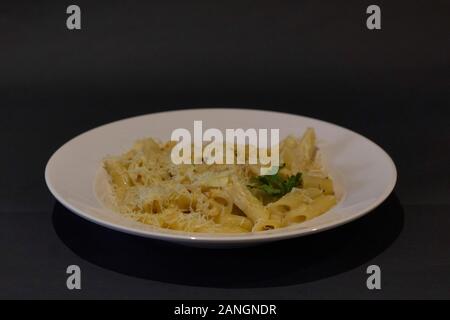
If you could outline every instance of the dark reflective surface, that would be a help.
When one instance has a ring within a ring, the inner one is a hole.
[[[101,267],[121,273],[137,277],[172,283],[201,286],[233,288],[244,287],[266,287],[308,282],[324,278],[350,270],[367,262],[389,247],[401,232],[403,225],[403,210],[396,196],[392,195],[381,206],[363,218],[342,227],[315,235],[248,248],[228,249],[206,249],[192,248],[129,235],[107,229],[87,221],[73,214],[58,203],[54,206],[53,225],[60,239],[72,250],[82,258]]]

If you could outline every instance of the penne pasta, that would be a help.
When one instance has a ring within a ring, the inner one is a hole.
[[[192,232],[217,233],[237,233],[262,232],[304,222],[325,213],[336,204],[333,182],[321,168],[317,155],[315,130],[308,128],[300,139],[290,136],[283,140],[280,145],[272,149],[259,149],[270,154],[279,149],[281,163],[277,174],[265,176],[259,176],[262,165],[246,163],[235,165],[224,165],[205,163],[200,158],[196,164],[175,164],[171,162],[171,153],[176,145],[172,142],[162,144],[151,138],[137,141],[129,151],[120,156],[109,157],[103,161],[103,167],[107,172],[118,211],[133,220],[159,228]],[[246,144],[243,160],[252,160],[247,156],[250,147]],[[238,157],[237,145],[233,145],[235,150],[231,156]],[[194,155],[194,149],[192,145],[188,155]]]
[[[230,227],[237,227],[242,228],[248,231],[252,231],[253,224],[250,219],[246,218],[246,217],[230,214],[220,214],[216,220],[216,222],[222,225]]]
[[[316,188],[322,190],[325,194],[329,195],[334,194],[333,183],[331,179],[327,177],[323,178],[306,174],[304,174],[302,178],[303,178],[303,187],[306,188]]]
[[[336,204],[336,197],[329,195],[324,195],[318,197],[308,204],[303,204],[295,209],[286,213],[285,218],[285,222],[288,224],[296,223],[300,223],[314,218],[322,214],[330,209]]]
[[[228,194],[232,197],[234,202],[239,209],[247,215],[247,217],[255,223],[259,219],[269,219],[269,213],[267,209],[263,205],[248,189],[245,185],[236,178],[232,178],[232,185],[228,189]]]
[[[257,220],[252,230],[254,232],[271,230],[280,228],[284,226],[284,222],[280,219],[263,219],[265,218]]]

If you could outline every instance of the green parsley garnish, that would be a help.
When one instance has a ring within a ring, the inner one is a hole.
[[[287,178],[288,179],[283,179],[278,173],[274,175],[269,175],[259,176],[252,178],[250,188],[254,188],[259,190],[271,197],[279,198],[290,192],[296,186],[300,185],[301,181],[301,173],[298,173]]]

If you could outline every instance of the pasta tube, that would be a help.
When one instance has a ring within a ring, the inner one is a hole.
[[[306,188],[317,188],[323,190],[324,194],[330,195],[334,194],[333,183],[331,179],[327,177],[323,178],[306,174],[303,174],[302,179],[303,187]]]
[[[248,218],[255,224],[259,219],[269,219],[269,212],[257,198],[253,196],[253,195],[245,185],[235,177],[232,178],[232,183],[227,189],[228,193],[233,200],[236,206],[245,213]]]

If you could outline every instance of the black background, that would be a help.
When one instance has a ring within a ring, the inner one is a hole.
[[[448,166],[450,162],[450,6],[448,1],[262,1],[255,1],[76,1],[0,2],[0,9],[0,213],[0,298],[124,298],[233,299],[380,298],[450,298],[450,190]],[[343,125],[366,136],[382,146],[394,158],[400,176],[395,191],[381,207],[358,221],[326,233],[250,249],[214,250],[191,249],[116,233],[84,221],[57,204],[46,188],[43,176],[46,161],[59,146],[74,136],[98,125],[129,116],[164,110],[205,106],[244,107],[276,110],[311,116]],[[82,31],[69,31],[66,27],[66,6],[77,3],[82,9]],[[82,291],[67,291],[65,268],[75,263],[82,268]],[[365,27],[366,7],[377,3],[382,9],[382,30],[370,31]],[[366,267],[371,264],[380,265],[382,272],[382,290],[374,292],[366,288]]]

